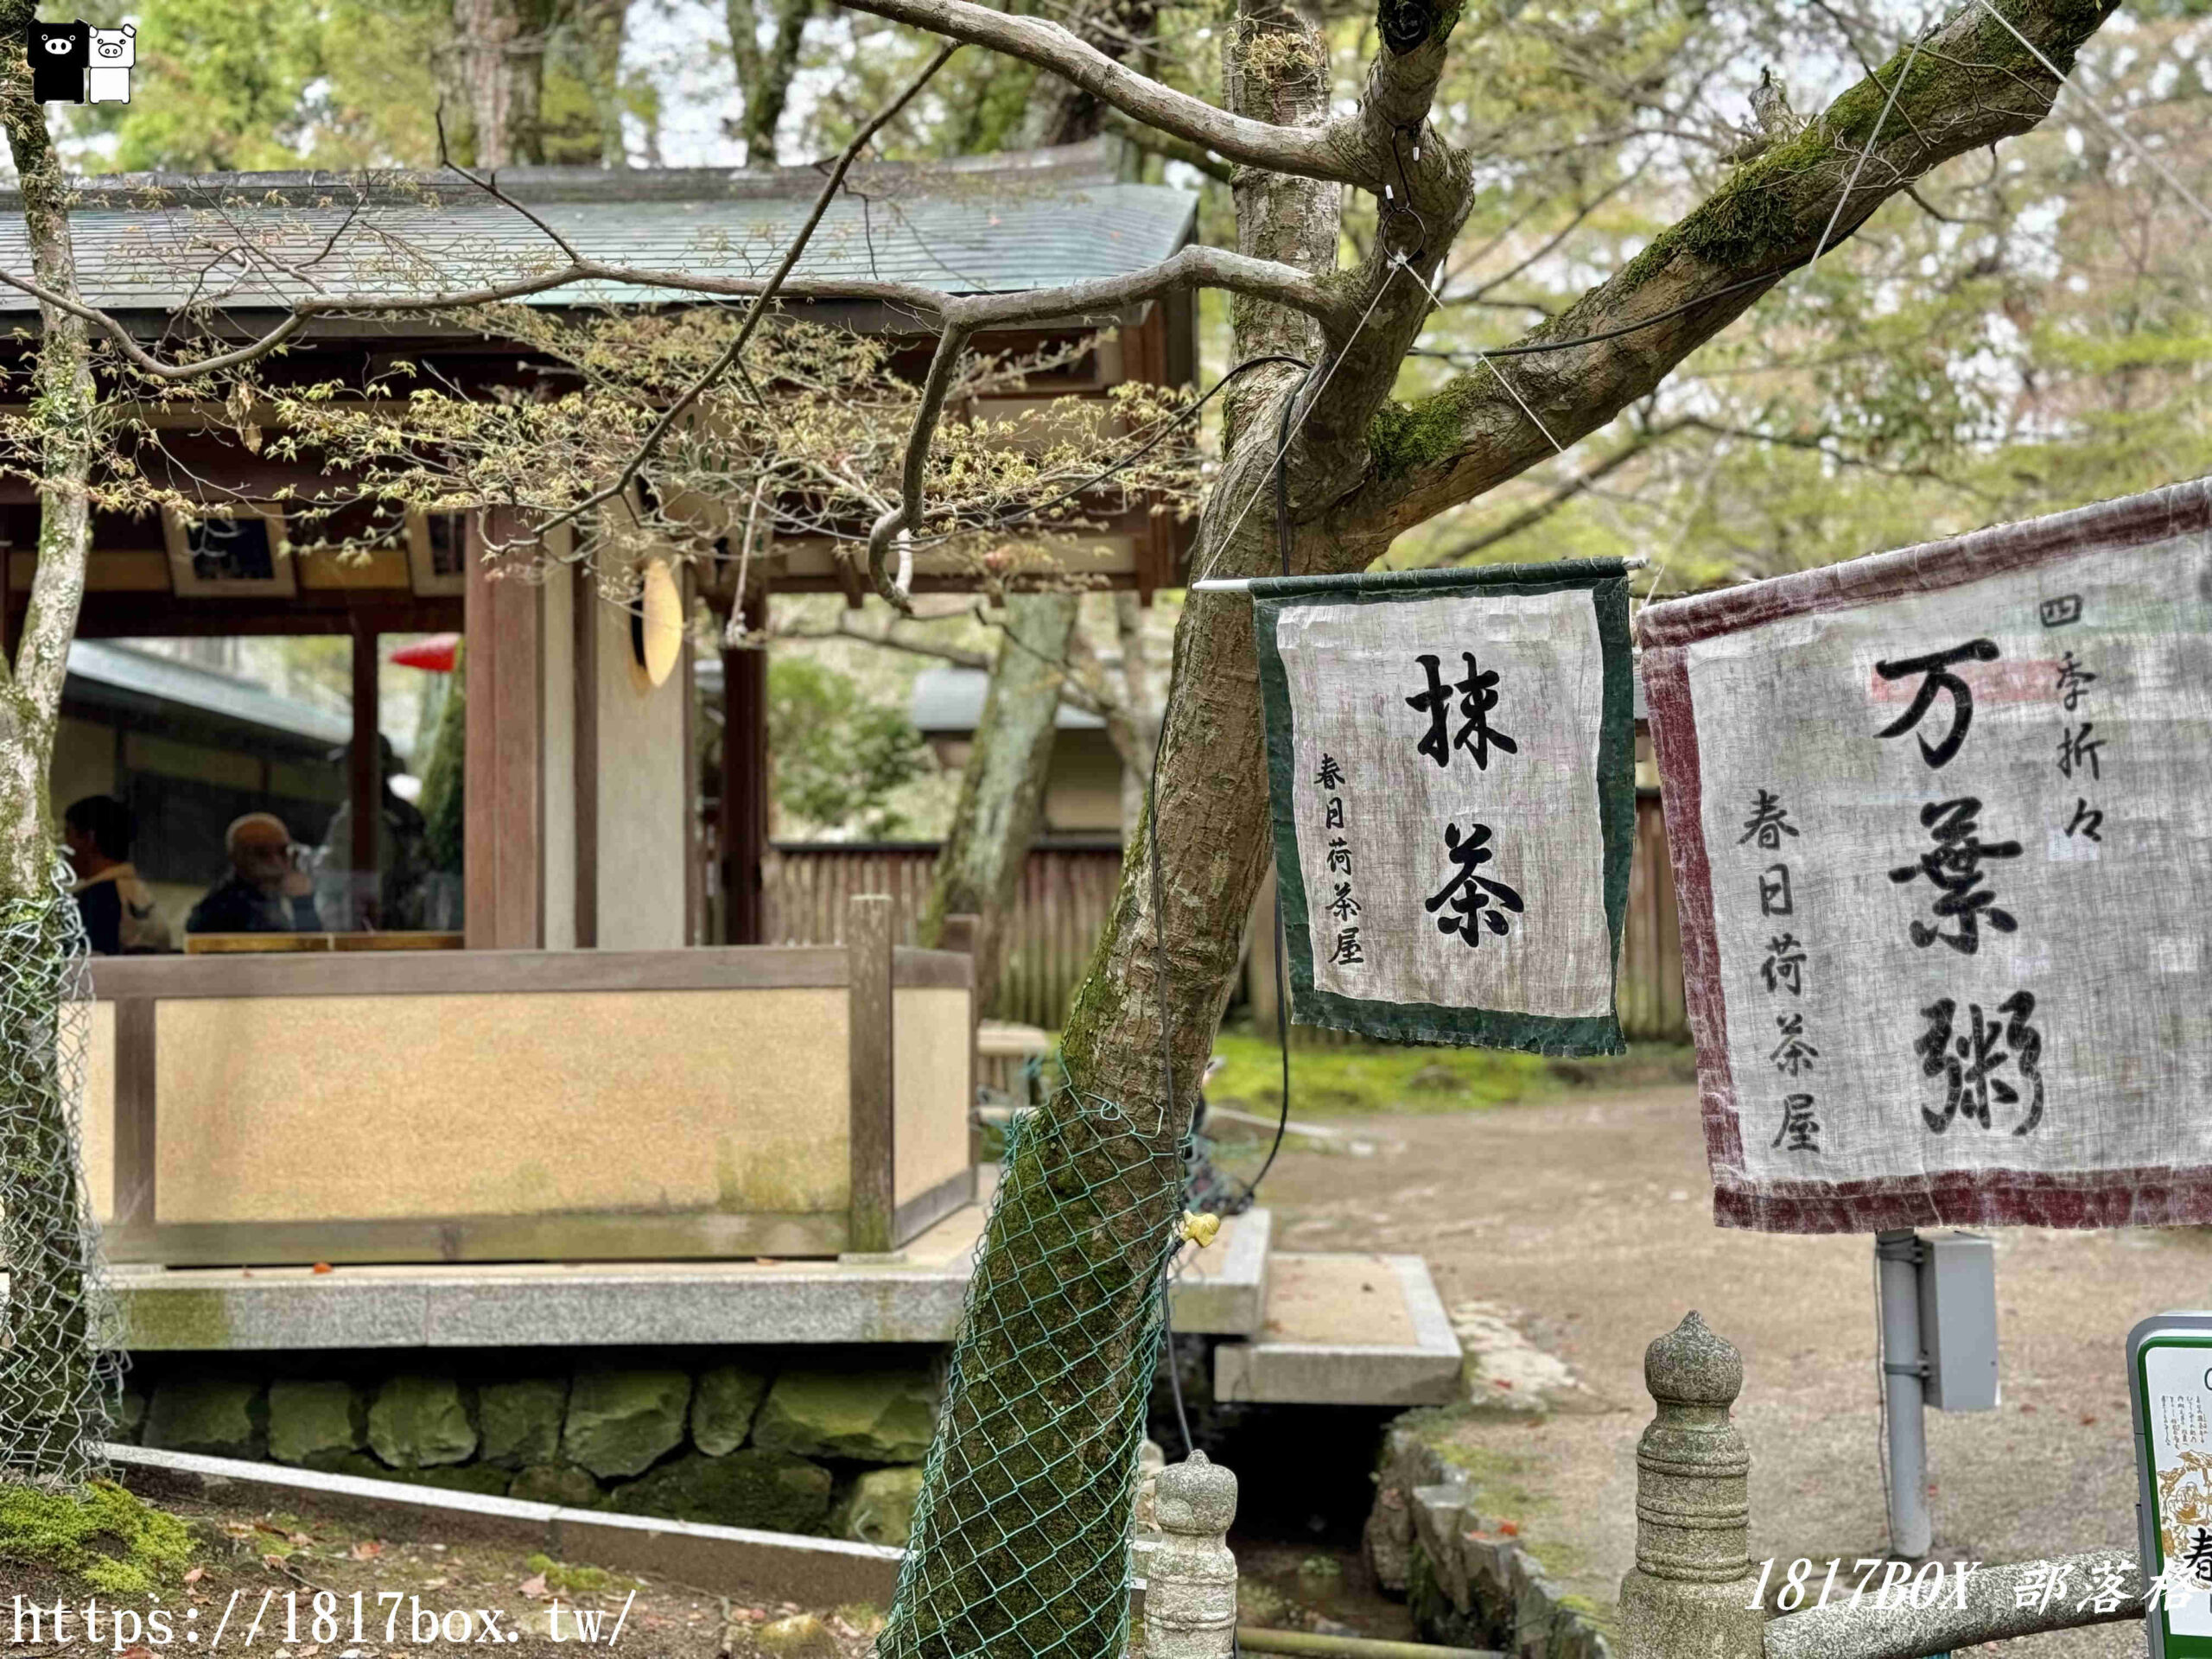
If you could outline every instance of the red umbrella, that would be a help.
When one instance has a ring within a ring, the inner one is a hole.
[[[441,673],[451,673],[454,669],[461,637],[458,633],[447,632],[429,636],[391,652],[389,659],[393,664]]]

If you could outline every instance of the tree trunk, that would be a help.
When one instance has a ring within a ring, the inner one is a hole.
[[[487,168],[543,162],[542,91],[547,40],[552,21],[550,0],[453,0],[458,78],[469,111],[475,167]]]
[[[32,588],[13,663],[0,663],[0,1259],[10,1269],[10,1346],[0,1350],[0,1473],[49,1485],[77,1483],[91,1472],[105,1421],[88,1288],[92,1258],[78,1161],[67,1005],[84,950],[73,901],[56,888],[56,849],[47,806],[48,780],[69,648],[84,586],[89,541],[88,497],[97,395],[84,322],[43,304],[31,409],[45,429],[41,467],[41,524]],[[0,117],[18,173],[33,274],[51,289],[77,296],[64,179],[21,53],[10,52],[0,73]],[[24,0],[0,3],[0,36],[20,42],[33,10]]]
[[[918,936],[925,947],[936,944],[947,916],[970,912],[979,917],[975,973],[982,1014],[995,1014],[1004,955],[1006,925],[1041,812],[1070,643],[1079,612],[1080,597],[1072,594],[1009,594],[1002,637],[963,775],[951,831],[939,855]]]
[[[759,38],[762,0],[727,0],[726,15],[742,111],[734,133],[744,142],[747,167],[772,166],[777,161],[776,132],[786,105],[803,41],[804,25],[813,9],[813,0],[765,0],[772,29],[772,42],[764,52]]]
[[[1262,727],[1249,601],[1240,595],[1192,593],[1179,625],[1154,794],[1127,850],[1116,904],[1066,1020],[1059,1053],[1071,1087],[1049,1096],[1037,1127],[1025,1130],[989,1217],[912,1553],[928,1567],[905,1583],[883,1651],[894,1659],[998,1651],[994,1637],[1088,1659],[1106,1659],[1115,1636],[1096,1541],[1118,1557],[1129,1518],[1129,1471],[1156,1357],[1162,1272],[1185,1194],[1181,1153],[1204,1066],[1240,959],[1243,926],[1267,859]],[[1203,514],[1198,545],[1223,575],[1265,574],[1276,550],[1238,512],[1274,451],[1271,420],[1253,418],[1296,383],[1296,371],[1268,370],[1245,376],[1226,417],[1227,463]],[[1317,125],[1327,117],[1327,77],[1245,68],[1263,36],[1274,64],[1326,63],[1316,30],[1271,0],[1241,0],[1225,77],[1230,108],[1288,125]],[[1339,219],[1336,187],[1240,168],[1236,200],[1241,251],[1324,272],[1332,267]],[[1318,356],[1315,325],[1281,308],[1243,301],[1232,308],[1236,359],[1273,351]],[[1047,1516],[1023,1529],[1009,1516]]]
[[[622,167],[627,160],[622,120],[620,56],[626,27],[628,0],[576,0],[573,19],[582,77],[600,129],[600,165],[607,168]]]

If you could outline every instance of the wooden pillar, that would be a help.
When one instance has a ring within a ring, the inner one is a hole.
[[[573,574],[571,671],[574,678],[572,724],[574,842],[575,849],[574,942],[577,949],[595,949],[598,938],[599,757],[600,600],[592,571],[579,566]]]
[[[982,995],[975,977],[976,956],[982,918],[976,914],[962,912],[946,915],[941,926],[938,949],[965,956],[969,959],[969,1027],[966,1096],[971,1109],[978,1103],[981,1061],[979,1051]],[[985,1161],[982,1142],[982,1126],[971,1109],[969,1116],[969,1164],[973,1166]],[[1019,1103],[1028,1104],[1026,1080]]]
[[[755,944],[764,942],[766,925],[763,869],[768,839],[769,753],[767,738],[767,648],[723,650],[724,718],[720,811],[720,879],[725,903],[725,944]],[[768,624],[766,589],[757,589],[741,598],[741,624],[749,634],[761,635]]]
[[[467,723],[467,783],[465,805],[466,943],[471,949],[537,949],[543,944],[543,763],[542,607],[537,587],[512,578],[498,580],[481,557],[485,544],[512,542],[522,532],[512,511],[495,508],[472,518],[465,609]]]
[[[894,1181],[893,900],[887,894],[865,894],[849,899],[845,932],[849,953],[849,1217],[848,1253],[876,1254],[893,1249]]]
[[[348,753],[350,839],[346,912],[343,917],[323,917],[324,926],[350,930],[369,924],[383,929],[393,924],[382,914],[379,854],[383,779],[379,726],[378,637],[373,626],[357,621],[352,637],[352,736]]]

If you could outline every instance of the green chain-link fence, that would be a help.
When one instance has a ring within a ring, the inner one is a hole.
[[[0,899],[0,1268],[7,1289],[0,1302],[0,1479],[55,1487],[77,1485],[96,1473],[124,1360],[100,1265],[98,1233],[81,1174],[79,1103],[90,1007],[86,944],[77,908],[62,873],[47,894]]]
[[[1065,1087],[1045,1109],[1016,1115],[957,1344],[894,1608],[877,1649],[880,1659],[1097,1659],[1122,1653],[1128,1626],[1128,1529],[1147,1400],[1159,1356],[1163,1274],[1177,1247],[1185,1151],[1138,1133],[1117,1106]]]

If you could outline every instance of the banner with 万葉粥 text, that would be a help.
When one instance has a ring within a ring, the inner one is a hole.
[[[1481,1045],[1563,1055],[1621,1052],[1613,990],[1633,836],[1633,735],[1626,580],[1618,559],[1429,572],[1256,581],[1251,585],[1267,729],[1271,805],[1294,1018],[1395,1041]]]
[[[1665,801],[1718,1220],[1777,1231],[1866,1230],[1938,1224],[2096,1226],[2212,1222],[2212,483],[2201,482],[1648,608],[1641,620],[1646,698]]]

